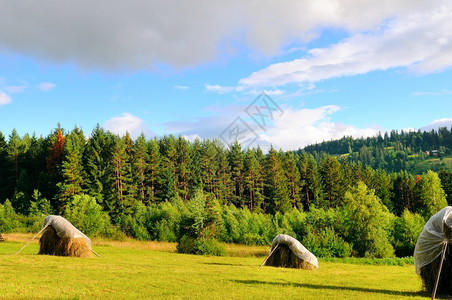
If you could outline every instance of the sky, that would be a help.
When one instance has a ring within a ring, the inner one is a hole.
[[[169,134],[180,135],[190,139],[218,139],[227,145],[237,140],[245,148],[259,145],[265,149],[272,145],[277,149],[294,150],[315,143],[348,136],[365,137],[393,130],[429,130],[452,124],[452,1],[418,0],[342,1],[338,0],[284,1],[257,0],[237,1],[167,1],[132,0],[124,1],[64,1],[0,0],[0,131],[8,138],[14,128],[22,136],[27,133],[46,137],[60,124],[67,132],[78,126],[88,137],[97,124],[110,131],[122,135],[128,131],[134,139],[143,132],[148,139]]]

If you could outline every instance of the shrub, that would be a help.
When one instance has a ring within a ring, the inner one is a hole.
[[[226,250],[224,246],[220,244],[217,240],[213,239],[203,238],[204,237],[195,238],[185,235],[180,239],[180,240],[177,246],[177,251],[180,253],[192,254],[205,255],[222,256],[226,255]]]
[[[313,228],[310,224],[307,227],[307,234],[303,238],[301,242],[305,247],[315,255],[319,257],[333,257],[344,258],[350,256],[352,252],[352,246],[349,244],[341,237],[336,233],[332,227],[329,227],[318,229]]]
[[[421,215],[412,213],[406,208],[401,216],[395,219],[394,224],[394,228],[393,237],[394,239],[393,244],[395,251],[397,257],[402,257],[409,256],[413,255],[414,249],[418,238],[423,229],[425,221]]]
[[[81,194],[83,195],[76,195],[70,200],[65,209],[63,216],[81,231],[87,235],[106,234],[111,233],[111,226],[110,219],[107,213],[102,211],[102,207],[97,203],[95,198],[88,195]]]
[[[7,233],[17,229],[17,228],[21,227],[21,225],[17,218],[17,214],[16,214],[12,205],[10,201],[7,199],[3,205],[0,204],[0,232]]]
[[[132,208],[131,214],[123,216],[120,221],[122,231],[128,235],[140,240],[150,240],[150,236],[146,227],[146,222],[147,222],[146,218],[147,210],[146,206],[140,202],[136,202]]]

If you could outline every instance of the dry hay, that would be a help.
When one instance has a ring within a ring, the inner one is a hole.
[[[279,243],[277,248],[268,259],[265,264],[267,266],[274,266],[279,267],[292,268],[305,269],[312,270],[316,268],[315,266],[301,259],[293,253],[289,246]]]
[[[90,257],[91,253],[91,248],[86,242],[84,238],[60,238],[57,234],[55,230],[52,226],[48,226],[43,234],[40,239],[40,249],[38,254],[44,254],[60,256],[83,257]]]
[[[4,242],[5,241],[1,233],[0,235],[0,242]]]
[[[449,244],[447,248],[446,254],[443,263],[442,267],[439,281],[436,294],[439,295],[452,295],[452,244]],[[424,288],[427,292],[432,293],[435,285],[439,267],[441,259],[441,255],[431,263],[425,266],[420,268],[420,275],[422,279]]]

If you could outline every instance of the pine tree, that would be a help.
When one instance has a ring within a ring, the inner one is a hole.
[[[266,173],[265,196],[266,201],[271,212],[274,213],[278,211],[283,213],[290,210],[291,206],[289,195],[289,189],[287,183],[287,178],[285,174],[281,160],[277,151],[271,146],[271,147],[267,156],[266,165]]]
[[[177,192],[185,201],[188,199],[189,193],[190,169],[191,160],[190,151],[190,143],[185,139],[181,136],[179,136],[176,146],[177,153],[176,166],[176,172],[178,177],[177,181],[178,183]]]
[[[438,174],[441,181],[441,184],[443,189],[446,194],[446,199],[449,205],[452,205],[452,171],[447,171],[443,169]]]
[[[152,203],[158,202],[161,198],[161,194],[162,170],[162,159],[157,139],[153,139],[148,142],[149,167],[149,184],[148,182],[149,188],[149,201]]]
[[[288,152],[284,153],[280,152],[280,157],[282,157],[282,163],[286,178],[287,178],[287,183],[290,201],[293,208],[303,209],[303,206],[301,202],[300,191],[304,182],[301,181],[299,170],[297,166],[296,160],[293,152]]]
[[[329,207],[337,207],[342,205],[343,198],[345,191],[345,187],[343,181],[342,174],[340,170],[340,164],[335,157],[328,157],[323,160],[320,168],[320,172],[322,179],[324,189],[323,191]]]
[[[414,193],[415,181],[412,175],[407,173],[406,171],[401,171],[393,176],[396,176],[393,180],[393,197],[392,201],[394,209],[394,213],[398,216],[400,216],[406,208],[412,212],[415,212],[414,207],[415,202],[414,197]]]
[[[178,191],[177,187],[179,183],[178,182],[178,175],[176,174],[177,154],[177,139],[172,135],[167,136],[159,140],[159,144],[160,152],[162,156],[162,161],[163,175],[161,183],[162,197],[164,199],[169,200],[176,196]]]
[[[3,203],[6,199],[10,199],[14,191],[14,173],[13,166],[10,161],[8,155],[8,144],[6,141],[5,137],[0,130],[0,204]]]
[[[109,162],[110,168],[108,168],[108,174],[111,179],[112,185],[111,185],[106,198],[106,203],[110,211],[114,217],[129,213],[132,206],[134,197],[134,191],[132,183],[130,158],[127,152],[127,137],[120,138],[119,136],[114,136],[112,146],[112,152],[111,159]]]
[[[215,177],[218,167],[217,162],[215,159],[217,152],[211,140],[204,140],[201,144],[201,154],[199,163],[200,163],[201,174],[203,179],[203,187],[206,192],[213,192],[214,189]]]
[[[112,137],[111,133],[105,132],[103,128],[97,125],[93,130],[86,146],[83,156],[84,165],[86,172],[86,184],[89,195],[95,197],[97,202],[102,205],[104,209],[108,209],[108,206],[105,202],[106,194],[111,184],[111,177],[108,176],[107,172],[111,155],[112,141]]]
[[[263,180],[262,172],[262,168],[256,156],[255,151],[248,149],[245,153],[244,164],[244,194],[247,198],[247,203],[250,211],[260,211],[264,199],[262,191],[260,184]]]
[[[137,192],[137,198],[143,203],[147,203],[147,195],[149,188],[148,184],[149,180],[150,158],[147,149],[147,143],[144,134],[141,134],[136,140],[132,148],[132,157],[133,164],[132,171],[134,182],[135,188]]]
[[[64,146],[64,158],[61,165],[62,181],[57,184],[59,188],[59,207],[60,205],[62,210],[68,202],[74,195],[78,195],[83,192],[84,178],[82,161],[82,157],[85,143],[85,139],[82,132],[76,127],[71,133],[66,136]]]
[[[216,150],[217,154],[215,158],[217,167],[217,173],[215,177],[214,190],[215,196],[219,203],[224,204],[228,203],[233,196],[234,186],[231,179],[231,169],[228,160],[227,154],[223,144],[219,140],[214,140],[214,146]],[[241,199],[241,203],[243,206],[243,199]]]
[[[243,175],[243,154],[241,149],[241,145],[236,141],[232,146],[231,144],[228,154],[228,158],[229,164],[231,168],[231,179],[234,186],[232,203],[239,207],[243,205],[244,180]]]

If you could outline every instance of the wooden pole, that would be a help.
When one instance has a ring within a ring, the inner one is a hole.
[[[14,254],[16,255],[20,253],[24,248],[32,242],[32,240],[33,240],[50,225],[47,225],[41,229],[38,233],[34,235],[30,241],[26,244],[16,253]]]
[[[441,271],[445,255],[447,247],[447,241],[444,241],[443,244],[442,255],[438,272],[437,276],[436,281],[432,295],[432,298],[430,299],[434,300],[436,295],[437,288],[439,281]]]
[[[277,248],[279,245],[279,243],[278,243],[266,258],[261,264],[259,267],[260,268],[264,265],[269,258]]]
[[[91,250],[96,256],[101,257],[100,255],[93,250],[91,248]]]

